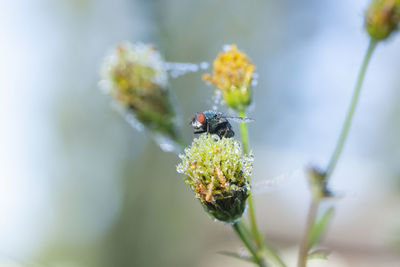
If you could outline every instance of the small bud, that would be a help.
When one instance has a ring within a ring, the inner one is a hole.
[[[238,110],[243,108],[249,105],[251,101],[251,92],[250,88],[255,66],[250,61],[246,54],[237,49],[237,45],[231,45],[228,50],[219,53],[213,63],[213,76],[206,74],[203,76],[203,80],[209,82],[220,90],[227,105],[232,108]]]
[[[371,4],[366,12],[365,19],[366,29],[371,38],[378,40],[383,40],[387,38],[391,33],[397,29],[398,24],[400,21],[400,0],[372,0]]]
[[[243,155],[239,142],[233,139],[227,138],[220,138],[215,135],[203,134],[198,138],[193,140],[192,146],[185,149],[184,154],[178,155],[182,161],[177,167],[178,172],[186,175],[185,181],[192,189],[196,193],[196,197],[210,216],[220,221],[227,223],[233,223],[239,220],[245,210],[246,204],[246,200],[250,193],[249,179],[251,175],[253,162],[253,156]]]
[[[315,167],[309,167],[307,171],[308,173],[308,177],[312,195],[314,199],[319,199],[326,198],[334,196],[333,195],[327,186],[327,178],[326,173],[319,169]]]
[[[169,99],[168,86],[168,78],[161,55],[152,45],[124,43],[119,45],[107,56],[103,66],[103,79],[102,83],[106,85],[108,93],[123,107],[134,114],[136,119],[150,130],[169,137],[173,140],[177,140],[177,134],[175,130],[174,120],[175,116]]]

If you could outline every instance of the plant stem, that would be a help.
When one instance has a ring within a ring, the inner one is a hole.
[[[254,206],[254,204],[252,194],[250,194],[247,201],[248,201],[248,211],[252,233],[257,245],[257,249],[261,249],[263,243],[261,235],[259,233],[256,221]],[[249,153],[248,142],[248,133],[247,124],[245,123],[240,123],[240,127],[244,154],[248,154]],[[239,113],[239,117],[244,118],[245,118],[245,111],[244,109],[240,109],[238,113]]]
[[[248,211],[250,223],[250,226],[252,234],[257,246],[257,248],[260,252],[262,250],[271,260],[275,262],[277,266],[285,267],[285,265],[281,258],[278,255],[270,245],[265,242],[259,232],[256,221],[253,198],[252,193],[248,198]],[[243,147],[243,152],[248,155],[249,152],[248,131],[246,123],[240,123],[240,127]],[[245,110],[244,108],[238,111],[239,117],[244,118],[246,117]]]
[[[307,219],[305,234],[303,237],[300,247],[298,259],[298,267],[305,267],[306,265],[307,260],[308,252],[310,248],[310,233],[316,219],[318,209],[320,201],[318,200],[312,200],[310,205],[308,214]]]
[[[328,165],[324,174],[324,178],[327,182],[334,170],[340,157],[344,145],[347,138],[354,114],[358,101],[361,89],[368,65],[374,50],[377,44],[377,40],[371,39],[363,60],[357,79],[354,90],[350,105],[348,109],[346,117],[337,143]],[[313,196],[313,198],[309,210],[307,218],[307,222],[304,236],[301,243],[299,252],[298,263],[298,267],[305,267],[306,265],[308,254],[310,247],[310,238],[311,230],[315,222],[319,205],[323,199],[319,198]]]
[[[348,109],[347,115],[344,123],[337,143],[326,170],[326,177],[330,177],[334,170],[343,149],[352,121],[356,107],[358,102],[359,96],[368,65],[370,61],[371,57],[378,41],[371,39],[367,50],[362,63],[353,94],[350,105]]]
[[[240,128],[242,140],[243,146],[243,152],[246,154],[250,153],[249,152],[248,137],[248,133],[247,124],[245,123],[240,123]],[[244,118],[245,118],[246,114],[245,113],[245,109],[240,109],[238,112],[239,117]]]
[[[265,267],[266,266],[263,261],[258,255],[256,251],[251,244],[246,235],[240,221],[232,225],[235,231],[242,241],[246,247],[252,255],[257,264],[261,267]]]

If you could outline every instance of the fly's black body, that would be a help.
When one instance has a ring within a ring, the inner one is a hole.
[[[206,133],[215,134],[219,136],[220,138],[224,137],[229,138],[233,137],[235,133],[232,129],[232,127],[228,119],[231,119],[240,122],[248,122],[253,121],[252,119],[235,117],[228,116],[220,112],[215,111],[211,110],[208,110],[203,112],[199,112],[195,114],[191,122],[191,124],[195,130],[194,133],[197,134]]]

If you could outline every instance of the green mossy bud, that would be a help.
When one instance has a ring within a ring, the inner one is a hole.
[[[220,138],[216,135],[203,134],[198,138],[193,140],[192,146],[185,149],[184,153],[179,155],[182,162],[176,167],[178,172],[186,175],[185,181],[191,188],[196,193],[196,197],[210,216],[220,221],[227,223],[233,223],[239,220],[246,208],[246,200],[250,193],[249,179],[251,175],[253,163],[253,157],[250,155],[243,155],[239,141],[229,138]]]
[[[175,116],[169,99],[168,86],[168,76],[164,67],[164,63],[160,54],[152,45],[124,43],[119,45],[107,56],[103,66],[103,83],[107,91],[116,101],[121,106],[129,111],[133,112],[136,119],[150,130],[169,137],[173,140],[177,140],[176,128],[174,122]]]
[[[370,5],[365,15],[365,21],[366,29],[371,38],[378,40],[383,40],[387,38],[392,32],[396,30],[400,21],[400,0],[373,0]]]

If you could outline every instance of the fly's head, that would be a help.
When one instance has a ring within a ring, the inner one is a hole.
[[[205,129],[206,125],[207,125],[207,121],[206,117],[203,112],[198,112],[200,113],[196,113],[192,119],[191,123],[192,127],[196,130],[203,129]]]

